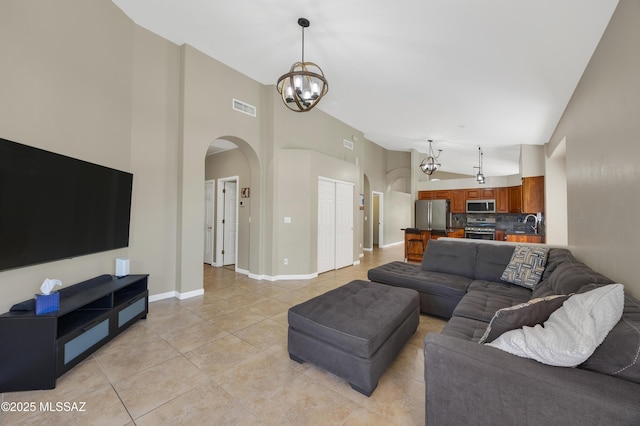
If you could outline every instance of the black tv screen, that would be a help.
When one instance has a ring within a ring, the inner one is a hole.
[[[0,138],[0,270],[4,270],[121,248],[128,247],[133,174],[94,164]]]

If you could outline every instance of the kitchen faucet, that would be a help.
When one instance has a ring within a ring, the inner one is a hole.
[[[537,235],[538,231],[538,219],[537,215],[531,214],[529,214],[524,218],[523,223],[525,223],[528,221],[529,217],[533,217],[535,222],[535,223],[531,228]]]

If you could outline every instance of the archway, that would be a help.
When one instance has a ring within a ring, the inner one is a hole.
[[[261,204],[260,199],[260,171],[258,158],[252,147],[243,139],[232,136],[222,136],[212,141],[204,157],[205,181],[213,186],[213,205],[207,209],[206,197],[203,193],[204,211],[212,210],[215,216],[213,232],[209,234],[205,231],[204,251],[209,244],[214,249],[213,266],[223,266],[233,262],[235,271],[249,275],[258,273],[259,263],[257,245],[259,238],[259,231]],[[230,201],[222,195],[231,182],[236,189],[237,195]],[[225,215],[233,211],[235,224],[231,226]],[[233,260],[229,260],[231,254],[230,250],[234,251]],[[229,235],[234,241],[224,241]],[[205,238],[214,238],[210,243]]]

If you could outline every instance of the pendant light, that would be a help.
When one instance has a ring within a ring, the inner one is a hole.
[[[301,62],[295,62],[291,67],[289,72],[281,76],[277,82],[277,89],[281,96],[285,105],[294,112],[305,112],[313,109],[328,91],[328,83],[320,67],[314,63],[304,61],[304,29],[310,26],[310,22],[305,18],[299,18],[298,23],[302,29],[302,58]]]
[[[482,166],[483,166],[482,162],[483,154],[480,147],[478,147],[479,157],[479,166],[475,167],[474,165],[474,169],[478,168],[478,172],[476,176],[476,181],[477,179],[478,184],[483,184],[485,183],[485,179]]]
[[[440,148],[436,156],[432,148],[432,140],[428,140],[429,147],[428,148],[428,156],[421,163],[419,167],[426,175],[431,175],[439,169],[442,165],[437,161],[442,151]]]

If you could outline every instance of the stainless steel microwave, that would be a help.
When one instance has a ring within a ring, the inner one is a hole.
[[[466,200],[466,213],[495,213],[496,209],[495,200]]]

